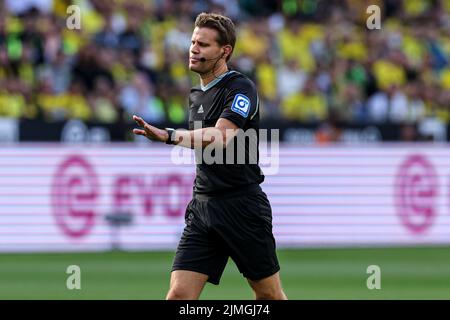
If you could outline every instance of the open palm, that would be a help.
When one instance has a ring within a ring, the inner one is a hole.
[[[137,124],[139,126],[144,129],[133,129],[133,133],[137,135],[141,135],[146,137],[151,140],[159,141],[163,142],[167,141],[168,137],[168,134],[166,130],[163,130],[155,127],[145,122],[142,118],[135,115],[133,115],[133,119]]]

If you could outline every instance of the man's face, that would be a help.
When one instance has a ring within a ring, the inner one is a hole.
[[[214,66],[216,62],[221,57],[223,51],[222,47],[218,44],[216,40],[218,36],[218,32],[214,29],[206,28],[205,27],[201,28],[196,27],[193,32],[191,40],[190,52],[189,59],[189,68],[190,70],[200,74],[204,74],[210,72]],[[204,57],[207,61],[203,62],[199,60]],[[217,67],[219,63],[217,63],[216,66]]]

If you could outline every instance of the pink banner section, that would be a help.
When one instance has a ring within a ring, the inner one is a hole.
[[[192,196],[192,186],[195,175],[193,151],[149,144],[71,145],[55,144],[8,144],[0,147],[0,252],[55,251],[84,251],[107,250],[114,246],[127,250],[144,250],[175,249],[184,225],[185,208]],[[274,232],[278,247],[381,246],[450,244],[450,145],[377,144],[360,146],[328,146],[324,147],[281,145],[275,152],[262,155],[261,162],[267,177],[262,185],[272,204]],[[112,219],[123,219],[121,227],[113,226]]]

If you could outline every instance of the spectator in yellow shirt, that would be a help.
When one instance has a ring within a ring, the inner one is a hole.
[[[312,78],[307,81],[303,90],[287,97],[282,103],[283,114],[288,118],[292,120],[297,120],[303,122],[317,122],[325,120],[328,116],[328,106],[326,98],[320,93],[315,83],[315,79]]]

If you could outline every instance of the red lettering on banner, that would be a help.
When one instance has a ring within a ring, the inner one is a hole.
[[[100,194],[99,184],[95,170],[86,159],[77,155],[66,158],[58,167],[54,175],[51,198],[56,223],[65,235],[72,238],[78,238],[88,235],[91,231],[95,223],[97,202]],[[120,174],[113,179],[111,198],[112,211],[123,211],[128,210],[132,214],[142,214],[146,217],[154,216],[155,208],[159,208],[161,214],[167,217],[178,217],[183,216],[192,187],[190,179],[186,179],[180,174],[169,174],[165,176],[158,176],[148,179],[135,175]],[[138,210],[140,212],[132,212]]]
[[[395,196],[396,208],[401,221],[408,230],[416,234],[422,233],[429,229],[432,225],[436,214],[436,200],[438,193],[438,181],[436,173],[432,164],[422,155],[414,155],[407,158],[402,164],[397,175]]]
[[[59,166],[54,176],[51,199],[52,199],[53,212],[55,216],[56,223],[67,236],[75,238],[82,237],[89,233],[94,225],[96,200],[98,196],[98,185],[96,173],[88,161],[81,157],[76,155],[68,158]]]
[[[143,214],[146,216],[151,216],[153,212],[153,203],[152,196],[149,189],[145,184],[144,180],[140,177],[132,175],[119,175],[115,180],[113,186],[114,190],[113,192],[114,200],[113,202],[115,210],[131,210],[131,206],[136,203],[143,209]]]
[[[130,186],[132,183],[132,177],[126,176],[118,176],[114,184],[114,189],[113,194],[114,200],[113,202],[115,207],[119,209],[130,201],[132,193],[131,194]]]
[[[144,180],[140,177],[136,177],[136,183],[138,187],[139,193],[142,200],[144,215],[148,217],[153,215],[153,201],[152,197],[151,188],[147,187]]]
[[[141,211],[144,216],[149,217],[154,214],[155,206],[160,204],[163,211],[162,214],[168,217],[178,217],[184,215],[184,211],[188,200],[189,192],[191,189],[191,182],[187,182],[181,175],[177,174],[168,174],[170,175],[152,179],[151,181],[145,180],[141,177],[133,175],[121,175],[116,178],[113,185],[113,192],[115,209],[125,210],[126,208],[137,204]]]
[[[163,206],[165,210],[165,214],[170,217],[178,217],[184,215],[186,204],[186,198],[188,185],[186,184],[181,176],[176,174],[170,174],[165,180],[160,181],[160,185],[165,191],[166,196],[164,197]],[[176,188],[175,196],[176,202],[174,205],[171,201],[172,197],[171,196],[173,191],[172,188]]]

